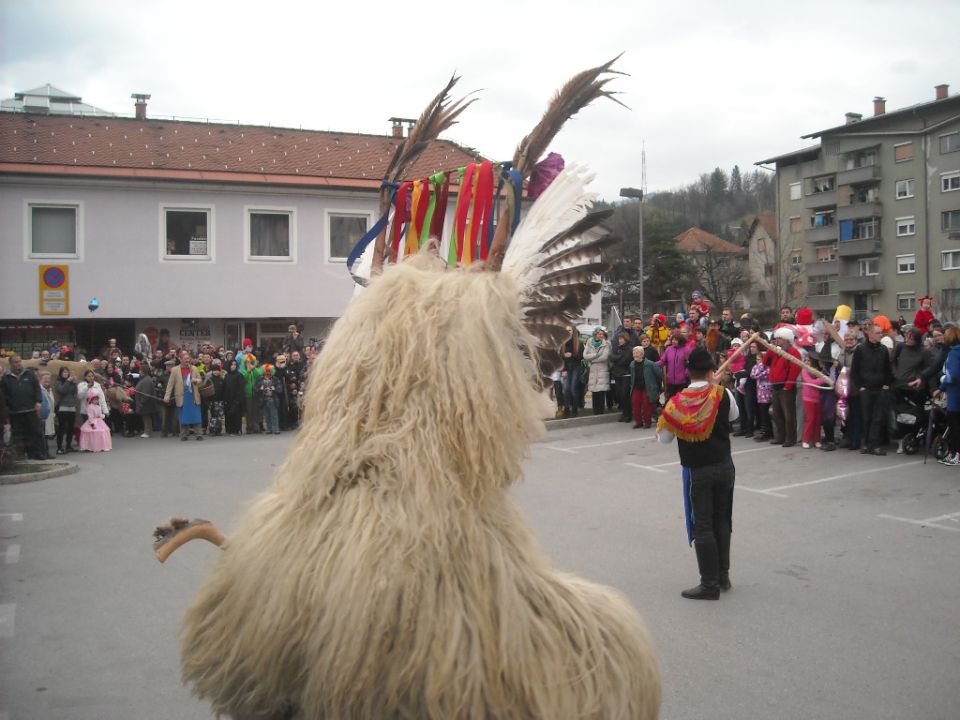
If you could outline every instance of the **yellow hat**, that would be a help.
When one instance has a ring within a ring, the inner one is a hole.
[[[852,315],[852,310],[850,306],[844,305],[839,305],[836,310],[834,320],[849,321]]]

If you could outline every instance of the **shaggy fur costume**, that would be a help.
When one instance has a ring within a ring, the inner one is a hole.
[[[504,490],[519,478],[527,447],[543,430],[550,407],[538,391],[537,371],[523,353],[532,339],[523,328],[515,280],[505,273],[445,270],[437,259],[422,255],[389,270],[356,298],[335,326],[310,381],[303,427],[270,490],[254,503],[233,533],[185,620],[182,635],[183,679],[218,712],[238,718],[280,718],[297,709],[307,719],[645,719],[658,717],[661,695],[659,670],[651,640],[640,617],[619,593],[554,570]]]

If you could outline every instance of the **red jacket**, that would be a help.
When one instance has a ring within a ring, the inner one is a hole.
[[[801,368],[784,357],[769,349],[764,356],[763,363],[770,367],[770,373],[769,382],[774,385],[774,389],[782,385],[783,389],[790,391],[795,389],[795,383],[801,373]],[[800,353],[792,344],[785,352],[799,360],[803,359]]]

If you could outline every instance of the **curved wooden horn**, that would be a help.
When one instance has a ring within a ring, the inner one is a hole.
[[[761,332],[755,332],[732,354],[719,366],[715,372],[716,375],[720,375],[727,367],[732,360],[746,350],[752,342],[756,341],[779,356],[784,357],[794,364],[808,371],[815,376],[827,382],[826,388],[831,390],[834,386],[834,382],[830,377],[803,361],[786,352],[781,348],[769,342]]]
[[[185,543],[195,539],[203,539],[223,549],[226,543],[226,538],[216,527],[212,522],[202,519],[171,518],[168,524],[156,526],[154,533],[154,553],[158,560],[162,563],[177,549]]]

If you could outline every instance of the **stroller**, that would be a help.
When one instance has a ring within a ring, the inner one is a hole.
[[[926,405],[928,412],[928,417],[922,441],[917,443],[917,448],[922,444],[924,448],[924,461],[925,463],[932,449],[935,460],[940,461],[949,453],[949,436],[950,432],[947,420],[946,405],[946,396],[941,394],[938,398],[929,400]]]
[[[895,421],[895,437],[899,439],[898,453],[913,455],[925,444],[927,436],[927,423],[930,410],[930,401],[919,396],[915,393],[900,388],[895,395],[893,412]]]

